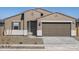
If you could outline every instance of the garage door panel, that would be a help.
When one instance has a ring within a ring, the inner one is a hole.
[[[47,22],[42,24],[43,36],[70,36],[70,29],[71,27],[70,23],[49,23]]]

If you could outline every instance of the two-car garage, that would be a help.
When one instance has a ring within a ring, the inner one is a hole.
[[[55,13],[48,16],[44,17],[43,17],[37,20],[40,20],[38,22],[38,26],[40,22],[41,25],[39,26],[38,27],[38,33],[37,31],[38,36],[76,36],[76,28],[75,30],[76,26],[75,18],[69,16],[59,13]]]
[[[43,22],[42,25],[42,35],[45,36],[71,36],[71,23],[69,22]]]

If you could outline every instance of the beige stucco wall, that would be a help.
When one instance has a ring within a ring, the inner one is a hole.
[[[11,29],[11,23],[14,22],[21,22],[21,29],[23,29],[23,21],[21,19],[21,14],[14,16],[9,18],[5,20],[5,29]],[[24,25],[25,25],[24,27],[26,30],[27,26],[27,21],[34,20],[36,20],[37,17],[39,17],[39,13],[38,13],[34,11],[27,11],[29,12],[25,12],[24,15]],[[32,14],[33,12],[33,16]]]
[[[41,9],[37,9],[35,10],[31,10],[27,12],[24,13],[25,17],[24,15],[25,21],[24,25],[25,23],[24,27],[25,26],[26,29],[27,25],[27,21],[32,21],[37,20],[37,19],[47,15],[52,14],[49,12]],[[43,16],[41,16],[41,13],[43,13]],[[39,27],[38,24],[37,27]]]
[[[76,22],[74,18],[68,17],[61,14],[56,13],[51,15],[38,19],[38,23],[40,23],[41,24],[39,28],[38,26],[38,31],[40,31],[42,33],[42,22],[71,22],[71,36],[76,36]]]
[[[29,21],[33,21],[38,19],[36,18],[40,18],[40,13],[32,10],[29,11],[24,13],[24,19],[25,17],[24,24],[25,29],[27,29],[27,22]]]
[[[36,9],[36,12],[35,10],[31,10],[24,12],[24,20],[25,30],[27,26],[27,21],[31,21],[36,20],[41,17],[43,17],[39,14],[43,13],[45,15],[43,16],[50,14],[49,12],[39,9]],[[14,22],[21,22],[21,28],[22,30],[23,26],[22,22],[23,23],[21,20],[21,14],[14,16],[9,18],[5,20],[5,29],[11,29],[11,23]]]

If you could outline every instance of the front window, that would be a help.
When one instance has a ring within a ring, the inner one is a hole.
[[[12,25],[12,29],[15,30],[19,30],[20,28],[20,22],[13,22]]]

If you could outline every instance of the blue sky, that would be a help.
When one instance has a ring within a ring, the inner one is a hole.
[[[34,9],[36,7],[0,7],[0,19],[3,19],[7,17],[15,15],[22,12],[26,10]],[[42,7],[42,8],[52,12],[58,12],[63,13],[67,15],[72,16],[76,18],[79,18],[79,8],[77,7]]]

